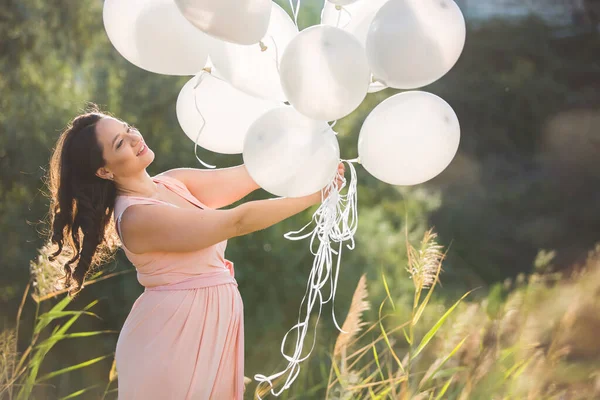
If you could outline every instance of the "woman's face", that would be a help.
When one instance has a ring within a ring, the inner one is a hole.
[[[105,178],[120,178],[137,175],[154,161],[155,154],[145,143],[142,136],[138,130],[119,120],[108,116],[101,119],[96,125],[96,134],[98,142],[101,146],[103,155],[106,165],[98,170],[98,176]]]

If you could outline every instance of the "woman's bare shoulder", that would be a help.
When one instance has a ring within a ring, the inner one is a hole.
[[[158,174],[152,178],[159,179],[165,179],[169,181],[186,189],[188,189],[186,182],[185,173],[181,167],[176,169],[171,169]]]

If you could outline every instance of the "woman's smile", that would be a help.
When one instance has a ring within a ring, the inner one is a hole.
[[[147,149],[148,149],[145,143],[143,142],[142,141],[142,145],[136,156],[138,156],[138,157],[147,153]]]

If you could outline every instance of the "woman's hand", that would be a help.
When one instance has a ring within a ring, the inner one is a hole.
[[[345,172],[345,166],[343,162],[340,162],[338,166],[335,183],[338,191],[340,190],[345,180],[344,176]],[[317,192],[312,195],[314,198],[314,204],[320,203],[322,199],[327,198],[329,194],[328,186]]]

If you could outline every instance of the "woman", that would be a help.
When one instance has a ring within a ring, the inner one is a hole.
[[[128,258],[136,267],[138,279],[145,289],[130,311],[117,341],[116,356],[120,399],[241,399],[243,392],[243,306],[234,276],[233,264],[223,257],[228,239],[267,228],[320,202],[321,192],[300,198],[282,198],[249,202],[227,210],[219,209],[237,201],[258,188],[243,165],[221,170],[172,169],[150,178],[146,169],[156,157],[138,131],[122,121],[95,111],[76,117],[62,134],[54,151],[50,168],[52,242],[59,246],[53,257],[66,253],[74,255],[65,265],[65,285],[72,288],[71,295],[80,290],[91,267],[100,264],[116,233]],[[344,168],[341,163],[338,171],[343,175]]]

